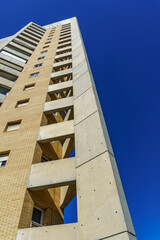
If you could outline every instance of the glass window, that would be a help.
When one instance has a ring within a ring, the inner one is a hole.
[[[41,67],[42,65],[42,63],[34,65],[34,68]]]
[[[46,57],[44,56],[40,57],[39,56],[38,60],[44,59]]]
[[[1,154],[0,155],[0,166],[5,166],[8,159],[9,153],[9,152]]]
[[[43,210],[39,208],[35,207],[34,206],[32,217],[31,227],[38,227],[42,226],[43,216]]]
[[[44,51],[42,51],[41,54],[46,53],[48,51],[46,50]]]
[[[30,76],[30,78],[35,77],[39,75],[39,72],[35,72],[37,73],[30,74],[29,78]]]

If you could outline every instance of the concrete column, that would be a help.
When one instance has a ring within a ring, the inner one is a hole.
[[[122,239],[136,239],[135,234],[121,182],[115,160],[114,155],[107,130],[97,94],[94,82],[81,36],[77,22],[75,18],[72,22],[72,53],[73,75],[74,110],[75,122],[75,140],[76,162],[77,188],[78,220],[79,240],[108,239],[119,240]]]

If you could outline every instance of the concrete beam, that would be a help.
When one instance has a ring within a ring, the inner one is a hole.
[[[72,64],[72,59],[68,59],[70,60],[61,61],[63,62],[58,62],[53,64],[53,67],[63,67],[69,64]]]
[[[48,93],[50,94],[57,93],[64,91],[66,91],[72,88],[73,86],[73,81],[66,81],[64,82],[55,84],[49,85],[48,89]]]
[[[35,25],[36,24],[33,24],[30,26],[34,28],[43,34],[45,33],[45,30],[41,28],[40,27]]]
[[[65,42],[71,41],[71,37],[67,38],[64,40],[65,39],[59,40],[58,44],[61,44]]]
[[[2,49],[10,53],[23,59],[27,60],[31,57],[29,56],[28,56],[25,54],[19,52],[15,50],[8,47],[5,47]]]
[[[62,52],[65,51],[72,50],[72,47],[70,46],[66,46],[68,47],[65,47],[61,49],[62,48],[58,49],[57,49],[56,53]]]
[[[0,63],[0,70],[6,72],[10,74],[18,77],[20,73],[20,72],[11,68]]]
[[[0,77],[0,86],[7,87],[5,88],[11,89],[13,87],[14,83],[15,82],[9,81],[9,80],[2,77]]]
[[[34,44],[38,44],[40,40],[40,39],[26,32],[22,32],[18,37],[20,37],[27,41],[32,41],[36,43]]]
[[[71,32],[69,29],[69,31],[63,32],[60,34],[60,37],[65,36],[72,33]]]
[[[0,53],[0,59],[2,59],[12,63],[19,66],[23,68],[25,65],[25,63],[19,61],[14,58],[11,57],[2,53]]]
[[[6,96],[7,95],[4,95],[0,93],[0,104],[2,104]]]
[[[64,186],[68,185],[74,182],[75,182],[76,178],[75,171],[75,158],[65,158],[67,159],[56,160],[47,162],[39,163],[32,165],[30,173],[29,180],[27,186],[28,189],[33,190],[38,190],[46,188],[50,188]]]
[[[73,97],[66,97],[68,98],[64,98],[48,102],[45,103],[44,109],[44,113],[47,114],[55,113],[56,112],[66,110],[72,108],[73,108]]]
[[[11,68],[21,72],[22,71],[22,67],[19,66],[14,64],[14,63],[9,62],[3,59],[0,59],[0,63],[3,65],[7,66]]]
[[[51,78],[55,78],[62,77],[66,75],[68,75],[72,73],[72,68],[64,70],[61,71],[55,72],[54,71],[51,75]]]
[[[66,28],[68,29],[61,29],[61,34],[70,32],[71,34],[71,28]]]
[[[46,31],[44,31],[37,26],[36,26],[33,24],[31,24],[30,27],[32,28],[43,36],[45,32]]]
[[[28,28],[30,30],[31,30],[41,37],[43,36],[43,33],[35,29],[30,25]]]
[[[74,120],[69,120],[71,121],[62,122],[53,124],[40,127],[40,128],[37,140],[38,141],[41,143],[64,139],[66,138],[73,137],[74,135]]]
[[[67,45],[71,45],[71,41],[66,42],[61,44],[58,44],[57,48],[60,48],[58,49],[65,47]]]
[[[14,42],[10,42],[9,45],[16,48],[22,50],[20,51],[25,52],[31,55],[33,52],[33,50],[29,50],[28,48],[24,47],[21,46],[21,45]],[[15,50],[16,50],[16,49],[15,48]]]
[[[33,228],[19,229],[17,233],[16,240],[64,240],[62,239],[69,240],[76,240],[77,238],[77,223],[71,223],[73,224],[68,224],[52,226],[42,227]]]
[[[37,37],[39,40],[40,42],[41,36],[40,35],[31,30],[32,29],[27,28],[27,30],[26,28],[24,32],[26,32],[32,35]]]
[[[56,55],[55,58],[57,60],[59,60],[63,58],[70,57],[72,56],[72,52],[67,52],[67,53]]]
[[[60,205],[63,210],[71,201],[76,195],[76,183],[74,184],[70,184],[69,186],[65,186],[61,187],[60,192],[61,190],[60,195]],[[76,238],[75,240],[77,240]]]
[[[21,39],[17,37],[17,38],[14,39],[14,43],[15,42],[31,50],[31,51],[35,51],[34,50],[36,47],[34,43],[34,45],[29,43],[28,42]]]
[[[71,37],[71,34],[67,34],[66,36],[63,36],[59,38],[60,40]]]

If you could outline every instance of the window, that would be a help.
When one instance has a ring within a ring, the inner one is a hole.
[[[46,46],[42,47],[45,48],[49,47],[49,45],[48,45]]]
[[[51,41],[47,41],[47,42],[44,43],[47,44],[51,43]]]
[[[8,159],[9,154],[9,150],[8,152],[2,153],[0,153],[0,166],[5,166]]]
[[[43,210],[37,207],[34,207],[33,210],[32,218],[31,227],[38,227],[42,226],[43,216]]]
[[[29,78],[35,77],[39,75],[39,72],[35,72],[37,73],[30,74]]]
[[[19,121],[11,122],[7,123],[7,124],[6,128],[5,128],[7,132],[11,131],[18,130],[20,126],[21,120],[17,120]]]
[[[28,105],[29,101],[29,99],[24,99],[26,100],[21,100],[17,102],[16,106],[17,108]]]
[[[41,67],[42,65],[42,63],[34,65],[34,68]]]
[[[42,51],[41,54],[46,53],[48,51],[46,50],[44,51]]]
[[[45,58],[45,56],[41,56],[43,57],[40,57],[36,60],[40,60]],[[42,53],[42,52],[41,51],[41,53]]]
[[[25,91],[28,90],[33,89],[35,86],[35,82],[34,84],[30,84],[25,86],[23,90]]]
[[[6,95],[7,95],[7,94],[9,91],[9,89],[4,87],[0,85],[0,93]]]
[[[48,162],[50,160],[47,158],[43,155],[42,154],[41,162]]]

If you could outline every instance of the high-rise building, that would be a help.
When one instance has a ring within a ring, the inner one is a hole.
[[[90,68],[81,35],[76,18],[65,20],[42,27],[32,22],[26,26],[14,35],[0,40],[0,100],[1,104],[0,111],[0,240],[98,240],[102,239],[113,240],[135,240],[136,238],[130,215],[120,179],[113,152]],[[78,218],[77,222],[69,224],[63,224],[64,214],[64,209],[77,194],[77,208]]]

